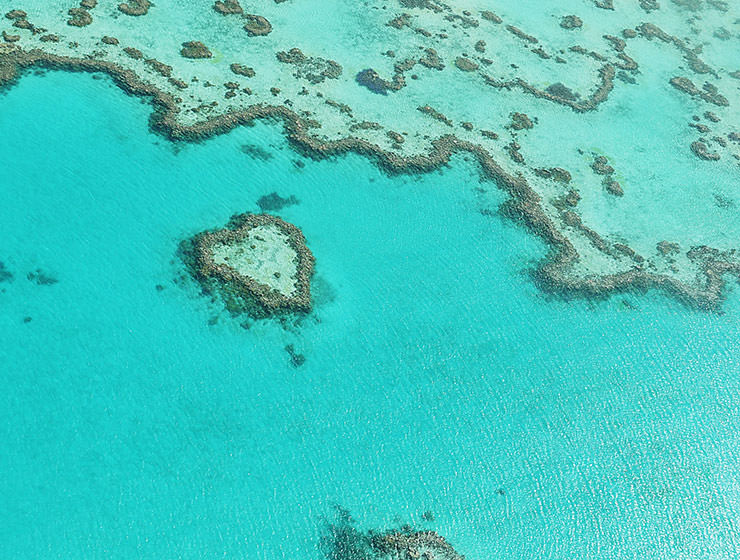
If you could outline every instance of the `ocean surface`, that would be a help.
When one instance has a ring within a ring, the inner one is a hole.
[[[603,301],[551,299],[538,290],[527,274],[548,251],[537,238],[496,212],[505,196],[463,155],[435,173],[389,177],[355,154],[318,162],[302,158],[287,145],[279,126],[262,122],[198,144],[174,144],[148,131],[149,104],[121,93],[107,77],[53,72],[28,75],[0,97],[0,258],[13,278],[0,284],[0,546],[2,558],[227,558],[320,560],[319,541],[337,505],[349,509],[362,527],[384,528],[406,522],[438,531],[470,560],[576,559],[581,560],[722,560],[740,557],[740,298],[732,284],[721,313],[695,312],[658,293],[617,295]],[[302,230],[316,259],[315,312],[297,328],[266,320],[243,327],[189,280],[177,255],[178,244],[195,233],[224,224],[233,213],[258,211],[256,200],[272,192],[301,201],[278,212]],[[297,368],[284,348],[290,344],[307,359]]]

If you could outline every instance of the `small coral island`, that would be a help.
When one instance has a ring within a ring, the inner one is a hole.
[[[311,310],[310,280],[313,273],[314,257],[306,245],[302,232],[295,226],[275,216],[267,214],[240,214],[232,217],[226,228],[199,233],[183,244],[183,257],[192,275],[208,293],[217,293],[222,296],[227,308],[234,313],[245,312],[255,317],[263,317],[288,313],[305,313]]]

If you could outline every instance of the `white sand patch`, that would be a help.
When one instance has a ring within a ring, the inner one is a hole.
[[[226,245],[222,244],[213,247],[213,263],[228,265],[242,275],[253,279],[260,283],[264,284],[286,296],[291,296],[296,290],[296,267],[297,253],[290,243],[289,237],[274,224],[264,224],[251,229],[242,241]]]

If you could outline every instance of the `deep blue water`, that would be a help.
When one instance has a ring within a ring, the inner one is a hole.
[[[356,155],[298,166],[278,127],[261,123],[197,145],[175,146],[147,131],[148,105],[117,90],[106,78],[53,73],[27,77],[0,99],[0,258],[15,278],[0,285],[0,539],[5,558],[318,558],[322,521],[336,503],[350,509],[363,526],[385,527],[400,520],[435,528],[470,559],[726,559],[738,557],[739,387],[740,306],[734,289],[721,315],[694,312],[658,294],[617,296],[603,302],[548,300],[533,286],[526,273],[547,249],[526,231],[494,214],[503,196],[461,157],[438,173],[390,178]],[[224,224],[233,213],[257,210],[256,199],[273,191],[301,200],[280,213],[303,230],[317,260],[316,311],[300,328],[287,329],[269,320],[244,329],[186,280],[176,254],[178,242],[196,232]],[[291,343],[308,358],[301,368],[292,367],[284,346]],[[250,158],[240,146],[254,144],[273,154],[270,159]],[[39,268],[59,282],[41,286],[26,277]],[[421,519],[428,509],[436,516],[431,524]]]

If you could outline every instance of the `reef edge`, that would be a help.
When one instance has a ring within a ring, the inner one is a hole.
[[[248,125],[259,119],[282,120],[285,135],[294,149],[305,156],[317,160],[350,152],[365,156],[388,174],[426,173],[448,163],[453,154],[467,152],[476,158],[483,174],[512,197],[503,206],[503,213],[521,224],[548,244],[551,250],[531,272],[535,284],[544,292],[565,298],[604,298],[615,293],[659,289],[690,307],[710,311],[719,309],[723,303],[724,274],[740,274],[740,262],[730,261],[721,251],[705,246],[694,247],[690,252],[699,263],[704,285],[693,286],[664,274],[649,272],[638,264],[628,271],[577,278],[568,275],[568,270],[579,258],[578,252],[570,241],[561,233],[542,209],[540,196],[531,188],[524,177],[507,173],[481,145],[462,140],[452,134],[441,136],[432,142],[429,154],[405,157],[385,150],[366,140],[351,136],[339,140],[323,141],[309,135],[307,123],[296,113],[284,106],[257,104],[240,111],[227,113],[193,125],[182,125],[175,120],[179,110],[174,98],[170,94],[142,81],[135,72],[108,61],[67,57],[50,54],[37,49],[25,51],[13,45],[2,45],[7,48],[0,52],[0,90],[10,87],[20,78],[23,70],[34,67],[75,72],[106,73],[118,87],[130,95],[150,98],[153,110],[149,120],[150,130],[173,141],[195,142],[226,133],[239,126]]]

